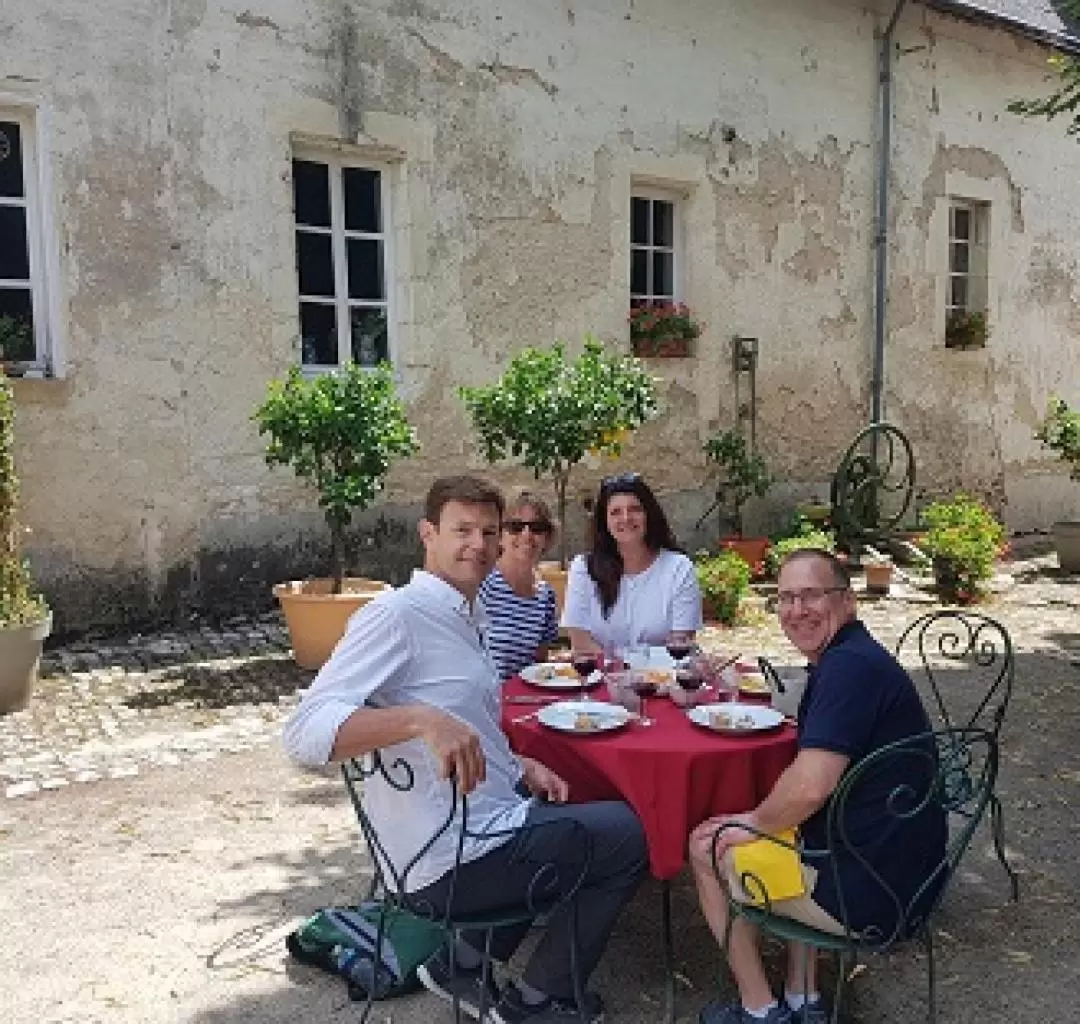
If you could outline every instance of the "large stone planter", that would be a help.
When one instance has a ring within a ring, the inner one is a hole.
[[[1061,570],[1069,574],[1080,573],[1080,521],[1061,521],[1053,524],[1053,535]]]
[[[40,622],[20,627],[0,629],[0,715],[20,710],[27,706],[37,675],[43,641],[51,633],[52,617],[51,612]]]
[[[316,671],[324,664],[343,635],[347,621],[352,614],[379,594],[392,588],[386,582],[362,578],[345,578],[341,593],[334,594],[332,579],[316,579],[281,583],[272,589],[281,606],[291,638],[295,662],[302,668]]]

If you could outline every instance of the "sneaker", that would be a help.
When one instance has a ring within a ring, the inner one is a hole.
[[[575,1004],[549,998],[543,1003],[532,1005],[526,1004],[516,986],[511,983],[506,986],[499,1002],[488,1013],[485,1024],[571,1024],[582,1019]],[[601,998],[594,993],[586,992],[585,997],[587,1024],[604,1024],[604,1007]]]
[[[717,1002],[711,1002],[702,1009],[699,1015],[699,1024],[795,1024],[795,1020],[790,1009],[785,1002],[781,1002],[763,1018],[752,1016],[738,1002],[722,1005]]]
[[[417,978],[426,989],[452,1005],[455,993],[462,1011],[473,1019],[480,1022],[482,1001],[487,1009],[499,1003],[500,992],[489,975],[486,999],[482,1000],[484,988],[482,968],[467,970],[458,966],[451,972],[447,950],[443,948],[417,969]]]
[[[830,1018],[825,1008],[823,999],[819,997],[818,999],[805,1003],[800,1009],[791,1011],[793,1024],[828,1024]]]

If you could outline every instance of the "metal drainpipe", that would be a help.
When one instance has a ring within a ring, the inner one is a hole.
[[[888,237],[888,211],[891,147],[893,56],[893,37],[899,19],[908,0],[897,0],[896,6],[880,41],[879,66],[880,119],[881,125],[877,183],[875,298],[875,322],[871,422],[881,422],[883,410]]]

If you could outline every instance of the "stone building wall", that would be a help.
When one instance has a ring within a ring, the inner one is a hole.
[[[840,451],[868,416],[872,342],[872,266],[876,62],[874,5],[838,0],[652,0],[179,0],[163,5],[123,0],[42,0],[34,18],[15,0],[0,0],[0,104],[23,96],[46,113],[63,380],[18,380],[20,461],[34,563],[66,629],[211,605],[222,610],[266,600],[265,581],[317,567],[322,539],[313,503],[284,470],[267,471],[250,415],[268,381],[297,359],[297,306],[290,169],[295,147],[341,151],[385,164],[393,218],[394,357],[423,451],[391,474],[383,504],[358,520],[358,568],[399,579],[417,557],[412,521],[428,480],[449,467],[481,469],[455,387],[493,378],[512,350],[591,332],[625,347],[631,188],[658,185],[681,196],[686,300],[708,325],[694,359],[656,361],[666,414],[631,441],[623,460],[659,485],[685,537],[708,502],[698,446],[709,430],[736,417],[729,342],[736,333],[760,339],[757,439],[783,484],[753,516],[766,524],[799,496],[821,495]],[[1003,112],[1009,98],[1042,90],[1047,52],[1004,33],[942,17],[912,6],[899,28],[886,415],[911,433],[928,494],[963,484],[994,497],[1016,529],[1044,525],[1078,498],[1029,437],[1050,390],[1077,397],[1077,145],[1056,127],[1026,124]],[[981,352],[943,348],[944,210],[949,193],[991,203],[991,345]],[[606,466],[578,475],[579,498]]]

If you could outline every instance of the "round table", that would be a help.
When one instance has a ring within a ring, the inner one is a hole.
[[[538,708],[534,705],[509,702],[505,697],[551,695],[516,678],[504,684],[501,722],[515,752],[543,762],[568,782],[572,802],[623,798],[634,810],[644,826],[649,848],[651,872],[661,880],[673,878],[686,864],[688,834],[698,823],[714,815],[751,810],[764,798],[796,754],[796,734],[793,726],[745,737],[724,736],[692,724],[683,710],[663,696],[648,698],[648,713],[655,723],[652,727],[633,723],[618,731],[591,735],[564,733],[544,727],[534,717],[515,722]],[[607,700],[603,683],[589,692],[592,699]]]

